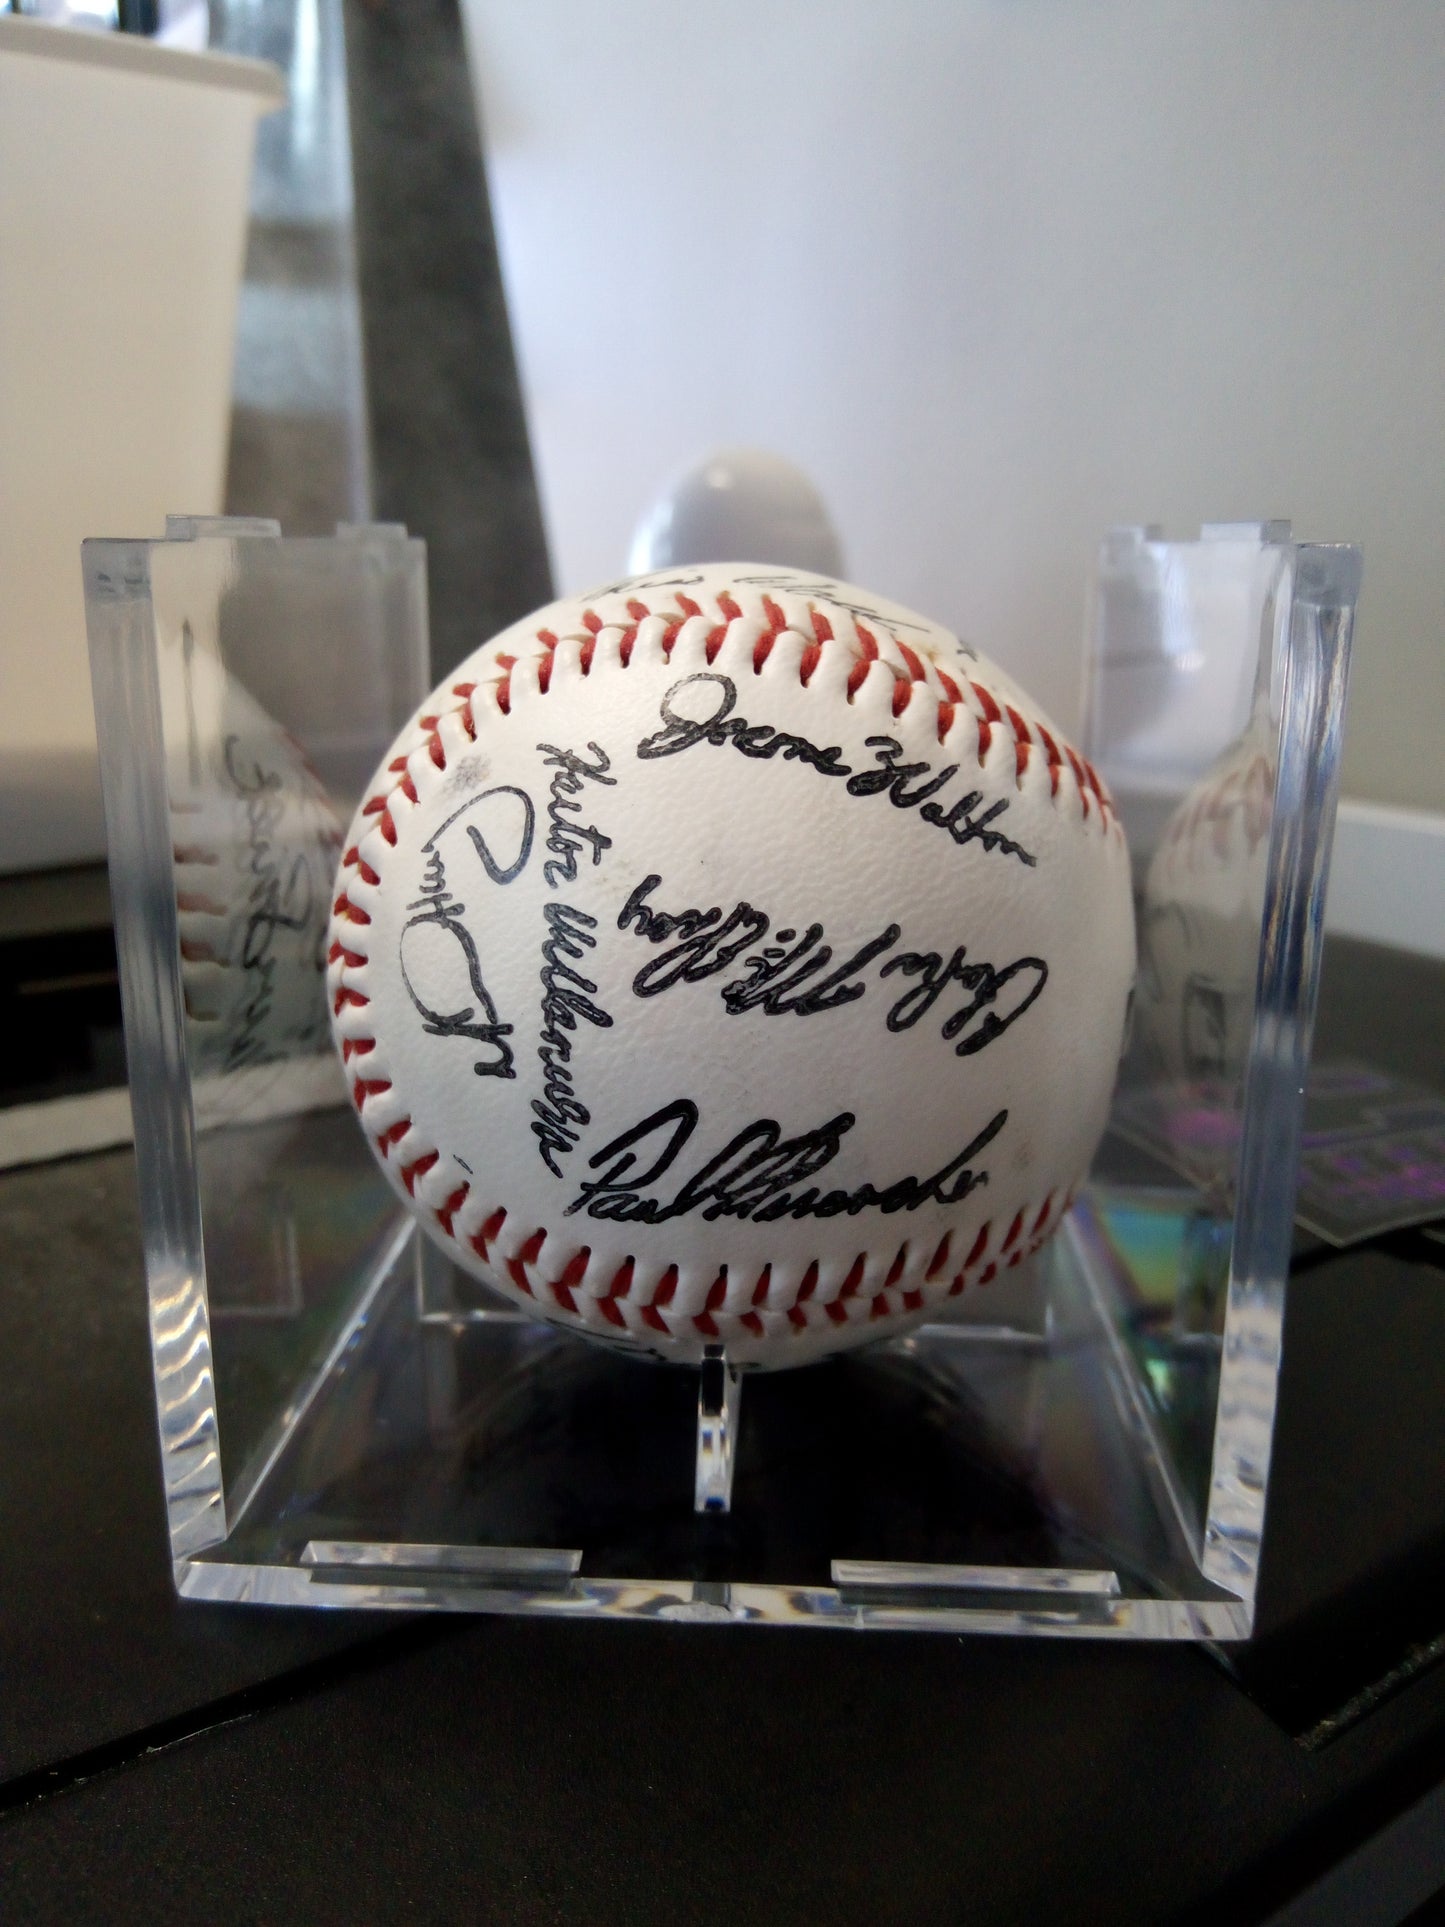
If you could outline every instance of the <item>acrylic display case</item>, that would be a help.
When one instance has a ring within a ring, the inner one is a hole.
[[[184,1597],[234,1601],[1098,1636],[1244,1638],[1252,1628],[1292,1226],[1293,1175],[1317,974],[1359,553],[1293,545],[1283,524],[1208,530],[1197,544],[1117,531],[1103,547],[1088,669],[1089,750],[1136,816],[1140,952],[1133,1035],[1108,1132],[1074,1212],[1038,1256],[909,1335],[795,1371],[742,1375],[719,1353],[694,1372],[625,1358],[534,1321],[454,1269],[399,1209],[354,1119],[327,1034],[322,945],[339,836],[381,754],[426,692],[422,545],[385,526],[296,542],[265,523],[175,521],[162,542],[88,542],[85,580],[143,1208],[157,1404],[176,1583]]]

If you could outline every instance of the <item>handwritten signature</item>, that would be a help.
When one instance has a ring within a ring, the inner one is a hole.
[[[568,821],[568,817],[580,816],[583,806],[575,800],[587,781],[615,787],[616,777],[607,774],[611,762],[606,753],[594,742],[588,742],[593,761],[573,751],[546,744],[536,746],[543,757],[543,768],[553,768],[548,809],[549,829],[545,846],[554,854],[544,865],[543,874],[549,886],[555,890],[562,882],[576,883],[578,852],[590,851],[593,866],[600,864],[604,851],[611,847],[612,839],[591,824],[585,825]]]
[[[587,1166],[599,1175],[583,1182],[566,1211],[617,1222],[662,1223],[696,1211],[709,1222],[726,1216],[758,1224],[783,1219],[826,1218],[876,1209],[886,1214],[917,1209],[928,1203],[956,1206],[989,1178],[974,1162],[1003,1129],[1009,1113],[1000,1109],[960,1151],[930,1176],[903,1176],[880,1190],[868,1181],[851,1190],[824,1190],[810,1181],[834,1160],[857,1119],[852,1112],[840,1112],[813,1129],[785,1139],[779,1122],[763,1118],[741,1129],[665,1199],[646,1192],[670,1171],[697,1128],[699,1109],[690,1099],[676,1099],[621,1133],[590,1158]]]
[[[756,760],[802,761],[822,776],[842,780],[849,795],[862,798],[885,793],[896,809],[917,809],[921,820],[945,832],[957,846],[977,841],[985,851],[1012,856],[1032,868],[1037,859],[1020,844],[991,827],[1009,808],[1009,801],[1001,798],[979,814],[984,795],[978,790],[964,791],[945,808],[936,796],[959,772],[958,764],[935,771],[927,761],[904,762],[903,746],[892,736],[876,735],[865,739],[878,767],[857,771],[843,761],[839,745],[820,746],[800,735],[733,715],[738,696],[733,679],[715,672],[697,672],[670,686],[659,703],[662,727],[637,745],[638,759],[651,760],[682,753],[703,742],[716,747],[730,743],[739,753]]]
[[[665,948],[634,975],[633,988],[638,996],[653,996],[679,983],[700,982],[738,964],[743,975],[721,986],[722,1005],[734,1016],[759,1007],[766,1015],[815,1015],[857,1000],[865,994],[867,967],[899,942],[902,927],[894,922],[836,964],[822,924],[776,930],[774,943],[762,944],[772,923],[767,913],[741,901],[725,917],[720,907],[667,912],[649,902],[662,878],[651,873],[631,892],[618,917],[618,926]],[[965,1001],[942,1023],[941,1034],[959,1057],[974,1054],[995,1041],[1034,1004],[1048,979],[1046,961],[1025,955],[1000,969],[985,961],[969,961],[966,946],[958,945],[945,960],[943,952],[899,952],[881,966],[880,979],[896,973],[917,981],[887,1011],[886,1028],[895,1033],[910,1029],[928,1014],[951,986],[966,993]]]
[[[555,1177],[562,1177],[557,1157],[571,1150],[592,1118],[589,1109],[576,1096],[570,1067],[572,1054],[571,1035],[580,1020],[601,1028],[611,1028],[613,1018],[594,1001],[598,986],[563,959],[582,962],[585,951],[595,947],[597,919],[571,905],[549,902],[542,909],[549,933],[542,947],[542,1026],[538,1053],[544,1077],[542,1098],[531,1101],[536,1120],[530,1127],[539,1140],[540,1154]]]
[[[412,913],[400,932],[398,960],[403,983],[428,1035],[468,1038],[493,1054],[473,1063],[477,1076],[515,1077],[514,1052],[507,1040],[514,1026],[502,1022],[483,977],[477,943],[464,923],[466,905],[450,888],[441,839],[464,817],[466,838],[490,881],[505,886],[524,870],[534,838],[535,812],[529,796],[516,787],[504,784],[476,796],[449,815],[421,848],[427,860],[418,898],[406,907]]]

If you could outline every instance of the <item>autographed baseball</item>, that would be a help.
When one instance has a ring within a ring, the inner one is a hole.
[[[552,605],[483,646],[442,686],[394,747],[345,840],[330,930],[328,980],[335,1033],[359,1117],[391,1182],[448,1255],[547,1321],[633,1350],[688,1363],[716,1346],[736,1363],[777,1369],[908,1329],[1034,1251],[1059,1224],[1105,1124],[1135,964],[1128,855],[1114,810],[1096,775],[1007,675],[932,622],[852,586],[776,568],[723,564],[642,577]]]

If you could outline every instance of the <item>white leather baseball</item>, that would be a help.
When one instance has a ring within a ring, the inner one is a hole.
[[[933,623],[855,588],[777,568],[719,565],[639,578],[552,605],[475,652],[401,736],[353,826],[339,871],[328,963],[334,1027],[359,1116],[391,1181],[449,1255],[546,1320],[627,1347],[686,1362],[719,1345],[736,1363],[779,1368],[906,1329],[1034,1250],[1057,1226],[1104,1127],[1136,957],[1123,831],[1096,776],[1007,676]]]

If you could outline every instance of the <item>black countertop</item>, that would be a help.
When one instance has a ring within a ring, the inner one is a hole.
[[[181,1605],[170,1591],[130,1153],[119,1151],[0,1175],[0,1357],[0,1885],[7,1919],[112,1920],[186,1909],[217,1919],[806,1920],[1134,1921],[1262,1918],[1320,1876],[1365,1883],[1375,1911],[1298,1917],[1396,1920],[1445,1879],[1445,1827],[1431,1803],[1445,1766],[1445,1462],[1437,1423],[1445,1371],[1445,1287],[1438,1243],[1409,1232],[1350,1253],[1307,1255],[1291,1288],[1257,1641],[1221,1654],[1190,1647],[499,1619],[454,1622]],[[1329,946],[1319,1047],[1420,1073],[1420,1040],[1445,1033],[1445,972],[1418,960],[1338,942]]]

